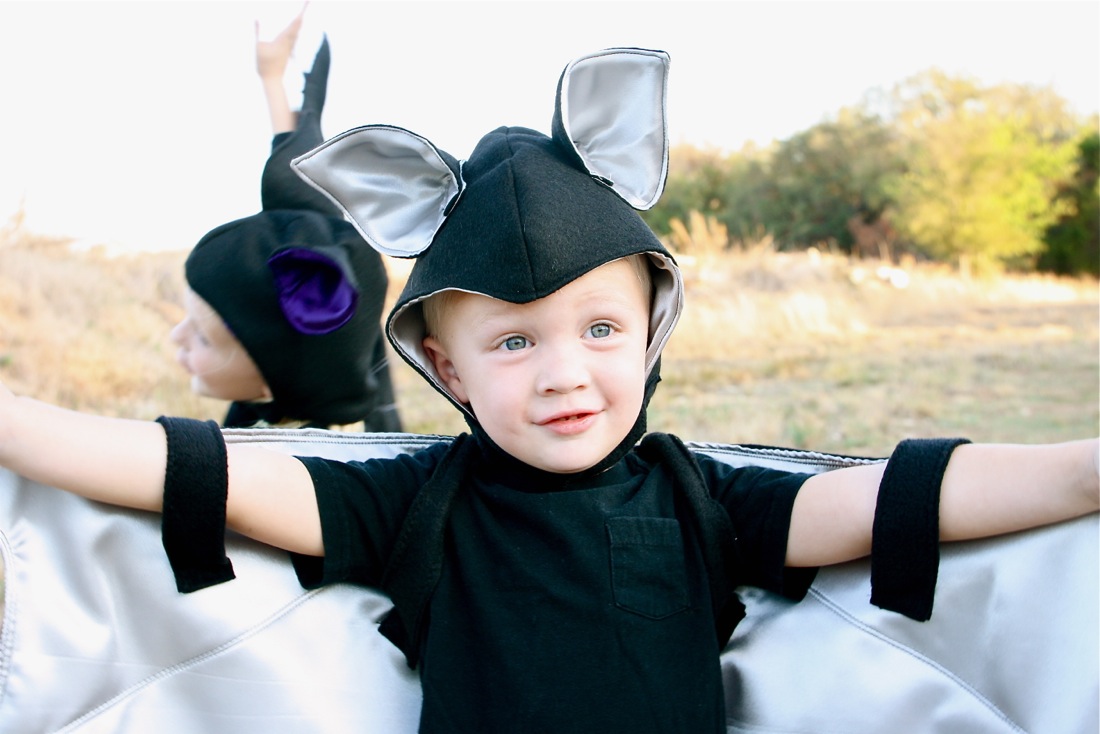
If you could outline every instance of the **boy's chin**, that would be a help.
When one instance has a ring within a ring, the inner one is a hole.
[[[531,457],[527,459],[520,459],[530,466],[547,472],[564,475],[581,473],[596,466],[607,454],[598,457],[588,456],[573,456],[561,455],[549,457],[545,456]]]

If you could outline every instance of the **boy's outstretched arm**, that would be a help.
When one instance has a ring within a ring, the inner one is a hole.
[[[300,30],[308,3],[306,3],[299,14],[271,41],[260,41],[259,20],[255,25],[256,39],[255,43],[257,72],[260,78],[268,108],[274,134],[295,130],[297,118],[295,111],[291,109],[284,86],[284,76]]]
[[[113,505],[160,512],[162,505],[167,452],[165,432],[158,423],[96,416],[63,409],[29,398],[15,396],[0,383],[0,465],[34,481]],[[227,445],[229,482],[226,511],[228,525],[251,538],[285,549],[312,555],[323,554],[318,512],[311,480],[304,466],[292,457],[255,446]]]
[[[941,541],[965,540],[1007,533],[1059,522],[1100,510],[1100,440],[1090,439],[1063,443],[1038,445],[964,444],[954,449],[944,474],[940,490],[939,528]],[[795,502],[788,539],[787,564],[791,566],[822,566],[864,557],[870,553],[877,496],[885,463],[847,468],[816,475],[806,481]]]

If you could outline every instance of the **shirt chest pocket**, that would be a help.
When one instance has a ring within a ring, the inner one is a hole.
[[[617,607],[651,619],[662,619],[689,608],[687,572],[680,526],[676,519],[639,517],[618,517],[607,519],[606,526],[609,540],[612,584],[614,600]]]

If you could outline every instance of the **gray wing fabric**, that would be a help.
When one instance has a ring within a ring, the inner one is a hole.
[[[0,734],[29,732],[213,734],[414,733],[421,708],[418,681],[396,649],[375,629],[390,605],[386,598],[368,589],[340,585],[311,593],[300,588],[286,555],[231,534],[226,543],[238,578],[187,596],[177,593],[161,544],[159,516],[98,505],[0,470],[0,552],[4,562],[5,604],[0,640]],[[821,571],[806,600],[795,605],[756,589],[741,590],[749,612],[721,657],[728,702],[729,733],[770,732],[938,732],[1096,733],[1100,719],[1097,692],[1100,682],[1098,519],[1091,517],[988,541],[944,545],[934,616],[923,624],[870,605],[869,565],[862,561]],[[345,460],[397,454],[426,446],[440,437],[269,429],[225,431],[228,441],[259,444],[277,451]],[[696,443],[689,447],[732,464],[750,464],[817,472],[864,461],[810,452]]]

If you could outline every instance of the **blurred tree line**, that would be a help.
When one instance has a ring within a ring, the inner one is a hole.
[[[1008,84],[990,88],[931,69],[886,91],[870,91],[856,107],[845,108],[818,125],[764,149],[750,145],[733,154],[680,145],[672,150],[666,190],[659,204],[644,215],[649,225],[681,252],[735,248],[767,241],[781,251],[818,247],[855,255],[897,259],[906,255],[952,263],[964,270],[1014,269],[1100,275],[1099,189],[1100,145],[1097,119],[1080,120],[1051,89]]]

